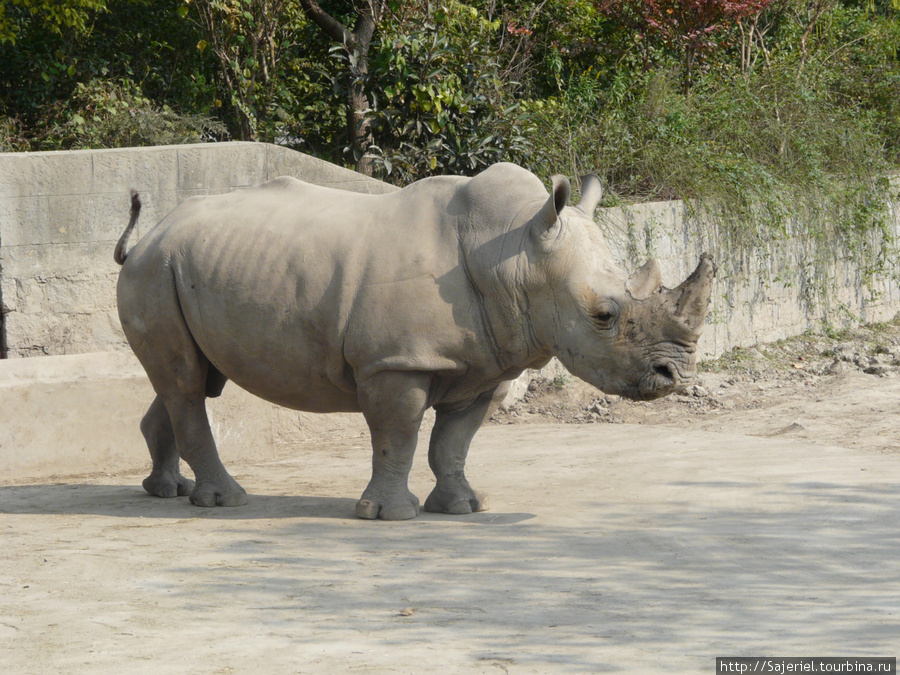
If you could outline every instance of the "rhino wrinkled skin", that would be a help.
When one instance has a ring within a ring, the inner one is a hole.
[[[131,220],[116,249],[115,259],[122,265],[117,292],[122,329],[158,394],[140,424],[152,456],[152,471],[143,484],[149,494],[165,497],[189,494],[194,505],[244,505],[248,496],[220,462],[206,414],[205,399],[219,395],[227,380],[274,404],[312,412],[362,411],[371,432],[374,473],[355,510],[361,518],[404,519],[418,515],[419,501],[406,486],[420,423],[429,406],[437,412],[427,455],[437,483],[424,505],[427,511],[462,514],[487,508],[485,496],[471,488],[463,471],[472,436],[499,406],[511,381],[527,368],[540,368],[556,355],[569,371],[605,392],[649,401],[687,384],[695,374],[695,350],[710,299],[714,265],[705,253],[693,274],[676,290],[661,287],[659,264],[652,260],[629,277],[615,265],[592,215],[602,193],[596,176],[583,177],[581,204],[568,208],[569,180],[556,175],[550,195],[536,176],[512,164],[497,164],[475,177],[434,177],[385,195],[366,195],[312,185],[287,177],[226,195],[191,198],[180,204],[125,255],[125,245],[141,207],[133,194]],[[179,456],[191,467],[197,483],[179,473]]]

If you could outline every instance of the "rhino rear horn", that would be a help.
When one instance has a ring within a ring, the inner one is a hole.
[[[602,198],[603,194],[602,184],[598,176],[594,174],[588,174],[581,177],[581,198],[577,206],[581,210],[591,218],[594,211]]]
[[[631,296],[636,300],[643,300],[649,297],[661,287],[661,271],[659,263],[656,259],[650,259],[640,268],[633,273],[628,279],[626,283],[626,289]]]
[[[571,188],[570,183],[567,177],[560,175],[555,175],[551,178],[552,184],[552,188],[548,199],[541,208],[533,221],[535,230],[535,234],[542,235],[552,228],[557,221],[560,213],[567,203],[571,192]]]
[[[675,317],[689,328],[696,331],[701,328],[705,320],[712,293],[712,284],[717,270],[711,256],[707,253],[703,253],[696,269],[681,285],[671,291],[673,299],[675,299]]]

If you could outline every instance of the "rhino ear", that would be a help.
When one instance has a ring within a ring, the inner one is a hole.
[[[588,174],[581,177],[581,199],[577,207],[591,218],[603,195],[603,191],[602,184],[598,176],[594,174]]]
[[[626,282],[626,289],[633,299],[638,300],[643,300],[649,297],[661,287],[661,269],[657,259],[651,259],[632,274]]]
[[[551,178],[552,188],[549,197],[534,218],[532,224],[533,233],[539,237],[544,235],[557,223],[559,214],[566,205],[570,196],[571,188],[568,178],[561,175],[555,175]]]

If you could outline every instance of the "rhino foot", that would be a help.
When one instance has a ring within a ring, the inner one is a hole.
[[[437,485],[426,500],[424,509],[429,512],[460,515],[489,510],[489,500],[485,493],[473,490],[467,483],[463,485],[458,485],[453,488]]]
[[[204,507],[225,506],[238,506],[245,505],[248,501],[247,492],[236,482],[228,476],[228,481],[221,483],[203,482],[196,485],[190,495],[190,502],[195,505]]]
[[[414,518],[420,513],[420,502],[416,496],[407,491],[406,495],[390,496],[379,499],[364,495],[356,504],[356,516],[363,519],[402,520]]]
[[[165,498],[170,498],[178,496],[188,496],[194,488],[195,484],[193,480],[187,478],[179,473],[162,473],[152,472],[142,483],[143,488],[149,495]]]

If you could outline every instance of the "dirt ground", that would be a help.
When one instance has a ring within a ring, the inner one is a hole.
[[[684,392],[653,402],[635,402],[603,394],[578,379],[566,376],[533,382],[522,403],[496,415],[492,423],[628,423],[712,431],[738,430],[750,436],[770,437],[783,436],[880,453],[900,453],[900,425],[897,421],[900,368],[900,317],[889,323],[874,325],[830,335],[812,334],[769,345],[736,350],[715,361],[702,363],[696,383]]]
[[[524,401],[498,416],[475,437],[468,472],[473,484],[491,494],[491,511],[459,517],[424,514],[414,521],[387,523],[356,520],[353,507],[368,478],[369,453],[365,436],[316,444],[270,462],[227,464],[252,496],[247,507],[199,510],[184,498],[161,500],[143,494],[139,475],[92,475],[21,484],[0,480],[0,671],[22,673],[654,673],[714,673],[715,656],[897,656],[900,649],[900,326],[897,322],[834,336],[810,336],[767,347],[741,350],[704,367],[697,384],[683,394],[652,403],[633,403],[601,395],[569,377],[535,383]],[[409,485],[423,500],[432,486],[422,440]]]

